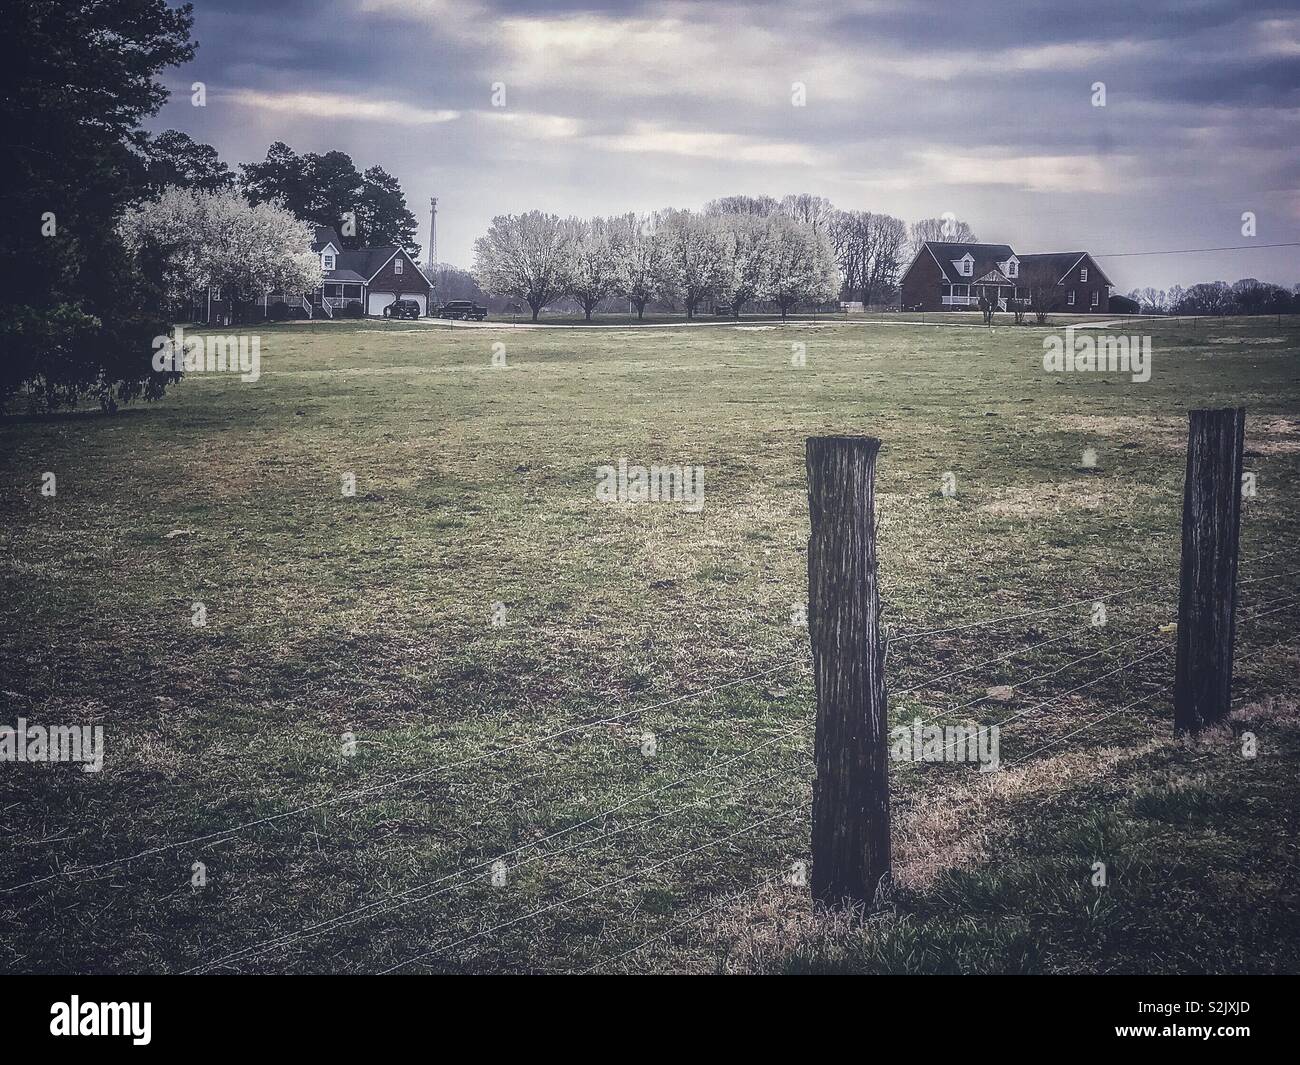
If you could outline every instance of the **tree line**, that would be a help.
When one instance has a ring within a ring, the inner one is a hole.
[[[535,321],[545,306],[572,299],[589,321],[596,307],[611,296],[627,300],[641,319],[650,303],[683,309],[689,319],[708,306],[737,317],[747,303],[762,303],[776,308],[783,317],[799,306],[818,306],[842,298],[859,299],[866,305],[887,300],[896,291],[900,272],[921,241],[929,239],[975,240],[969,225],[950,219],[926,219],[911,226],[888,214],[839,210],[826,197],[798,193],[778,199],[768,196],[733,196],[712,200],[700,211],[669,208],[642,215],[633,213],[607,218],[566,218],[538,211],[494,217],[487,233],[475,242],[472,279],[482,293],[516,298],[527,304]],[[439,267],[439,274],[462,295],[469,279],[452,267]]]
[[[1142,313],[1152,314],[1226,316],[1300,313],[1300,284],[1289,290],[1283,286],[1248,277],[1230,284],[1220,281],[1195,284],[1185,289],[1177,284],[1167,290],[1148,287],[1130,290],[1127,297],[1138,304]]]

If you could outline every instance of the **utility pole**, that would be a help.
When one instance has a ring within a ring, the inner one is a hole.
[[[436,230],[437,198],[433,196],[430,200],[430,238],[428,256],[428,265],[431,272],[436,269],[438,263],[437,254],[437,235]]]

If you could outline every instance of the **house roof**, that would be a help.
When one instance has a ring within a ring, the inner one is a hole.
[[[352,270],[368,280],[390,259],[397,250],[393,247],[368,247],[341,251],[336,260],[338,268]]]
[[[318,253],[328,244],[332,243],[337,249],[342,250],[344,246],[337,233],[332,227],[319,226],[315,228],[315,236],[312,246],[312,250]]]
[[[1073,251],[1071,252],[1045,253],[1034,253],[1020,256],[1021,265],[1025,270],[1034,269],[1042,269],[1053,275],[1056,283],[1060,283],[1078,262],[1087,256],[1096,272],[1108,286],[1113,284],[1101,268],[1086,251]]]
[[[346,250],[334,227],[316,226],[312,251],[319,253],[331,242],[339,251],[335,259],[336,270],[324,272],[325,281],[367,282],[401,250],[395,246],[380,246]],[[407,259],[416,267],[415,271],[431,290],[432,285],[408,253]]]
[[[1006,244],[993,244],[925,241],[923,246],[930,251],[948,281],[969,282],[995,271],[1002,276],[999,264],[1015,256],[1013,249]],[[970,276],[958,274],[951,263],[962,258],[969,253],[973,260],[973,270]]]
[[[330,271],[325,271],[323,275],[324,280],[328,282],[345,282],[354,283],[358,282],[365,283],[367,279],[356,272],[348,269],[337,269]]]

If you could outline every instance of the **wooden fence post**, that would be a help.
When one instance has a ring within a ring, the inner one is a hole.
[[[866,437],[811,437],[806,448],[811,533],[808,554],[809,590],[808,616],[816,692],[815,778],[812,818],[811,892],[816,902],[829,907],[847,903],[869,907],[890,870],[887,709],[880,624],[874,517],[874,470],[880,440]]]
[[[1192,410],[1190,416],[1183,516],[1174,718],[1176,731],[1195,731],[1224,719],[1229,711],[1231,696],[1245,416],[1245,408]]]

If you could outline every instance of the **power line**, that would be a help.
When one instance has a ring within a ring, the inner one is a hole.
[[[1204,253],[1286,247],[1300,247],[1300,242],[1283,242],[1275,243],[1188,249],[1176,249],[1160,251],[1136,251],[1117,253],[1094,254],[1093,258],[1104,258]]]

